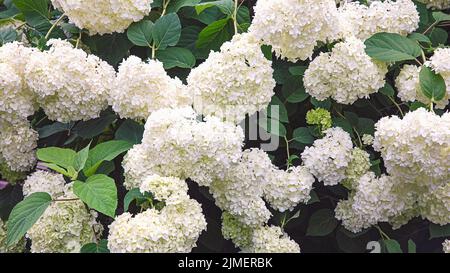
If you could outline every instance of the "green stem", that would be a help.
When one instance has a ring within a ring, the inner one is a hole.
[[[240,0],[234,0],[234,9],[233,16],[234,30],[235,34],[238,34],[238,24],[237,20],[238,6],[238,1]]]
[[[376,228],[379,232],[381,237],[384,239],[390,240],[390,237],[377,225],[375,225]]]
[[[50,36],[50,35],[54,29],[62,20],[66,15],[65,13],[61,15],[53,24],[45,36],[45,39],[48,40],[48,39]]]
[[[284,139],[286,144],[287,158],[287,167],[289,170],[290,164],[290,152],[289,141],[285,135]]]
[[[71,199],[58,199],[52,201],[54,202],[68,202],[81,200],[78,198],[73,198]]]
[[[401,108],[399,104],[390,96],[387,97],[392,101],[390,102],[393,102],[395,106],[396,106],[400,113],[402,117],[404,117],[404,113]]]

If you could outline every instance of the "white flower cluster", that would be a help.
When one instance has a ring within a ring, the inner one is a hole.
[[[389,1],[371,1],[369,6],[361,4],[357,1],[353,2],[345,3],[338,8],[338,15],[340,26],[341,37],[355,36],[363,41],[375,34],[381,32],[397,33],[405,36],[418,28],[420,19],[416,6],[412,0],[403,0]]]
[[[137,146],[130,150],[123,163],[126,178],[125,184],[128,189],[140,186],[144,177],[153,174],[178,177],[182,179],[190,178],[207,187],[215,177],[223,177],[230,166],[238,161],[241,156],[244,135],[242,128],[230,123],[221,121],[214,117],[207,117],[204,122],[198,121],[196,112],[191,108],[178,108],[176,109],[163,109],[153,112],[147,120],[142,144]]]
[[[315,181],[314,176],[310,173],[308,169],[302,166],[292,167],[286,171],[277,169],[274,169],[270,175],[269,174],[270,180],[264,188],[264,198],[271,206],[273,208],[281,212],[294,209],[300,202],[306,204],[311,198],[310,194],[312,189],[312,186]]]
[[[446,113],[441,117],[422,108],[409,113],[402,119],[395,116],[381,118],[376,125],[376,129],[374,145],[375,150],[381,152],[387,172],[393,176],[403,177],[411,181],[411,183],[417,183],[431,187],[438,186],[442,183],[450,181],[450,113]]]
[[[9,168],[14,171],[28,171],[35,163],[34,149],[37,145],[37,133],[31,129],[27,117],[32,115],[36,109],[35,95],[27,88],[24,74],[25,66],[35,50],[25,47],[21,43],[14,42],[8,43],[0,47],[0,161],[5,161]]]
[[[335,127],[325,131],[325,137],[321,139],[316,140],[312,147],[306,147],[301,156],[305,166],[318,180],[329,186],[336,185],[346,178],[346,172],[350,162],[351,162],[351,158],[353,146],[352,140],[349,134],[339,127]]]
[[[235,246],[242,249],[246,249],[250,247],[252,243],[252,239],[253,233],[254,228],[253,228],[242,223],[235,217],[231,214],[225,211],[222,214],[222,225],[221,230],[223,235],[225,239],[230,240],[235,244]]]
[[[271,61],[267,60],[261,50],[260,46],[249,33],[235,35],[231,41],[223,44],[221,48],[220,52],[211,52],[207,60],[191,71],[187,79],[189,91],[194,97],[194,108],[198,113],[220,117],[232,122],[239,122],[245,118],[246,114],[251,115],[267,107],[270,102],[273,95],[276,83],[272,76],[273,72],[271,65]]]
[[[413,112],[406,114],[403,120],[397,117],[386,117],[377,122],[374,144],[375,150],[381,152],[388,174],[377,178],[374,173],[368,172],[353,183],[352,191],[348,200],[341,201],[336,208],[336,217],[341,220],[346,228],[354,232],[358,232],[380,222],[390,222],[394,228],[398,228],[414,217],[420,216],[436,224],[443,225],[450,223],[450,186],[449,182],[450,136],[450,116],[447,112],[442,117],[421,108]]]
[[[249,30],[254,36],[264,44],[270,45],[277,56],[287,59],[290,61],[305,60],[311,57],[314,49],[318,44],[319,41],[325,42],[330,39],[334,39],[337,34],[336,22],[338,21],[336,3],[332,0],[259,0],[254,8],[255,12],[255,16]]]
[[[153,0],[98,0],[94,1],[88,0],[51,0],[55,8],[62,10],[75,25],[82,29],[84,28],[88,29],[91,35],[98,34],[105,34],[115,32],[123,32],[130,25],[134,22],[139,21],[149,14]]]
[[[244,250],[245,252],[258,253],[300,253],[300,248],[298,244],[293,240],[285,233],[284,233],[280,227],[272,226],[266,226],[255,230],[252,237],[252,244],[249,249]]]
[[[335,212],[336,218],[342,221],[343,226],[349,230],[356,233],[380,222],[387,222],[392,218],[399,215],[410,205],[413,199],[402,196],[397,193],[398,189],[395,188],[396,184],[401,182],[394,178],[389,176],[384,176],[377,178],[374,173],[369,172],[360,177],[355,186],[355,188],[348,200],[340,201],[337,206]]]
[[[167,253],[181,253],[190,252],[196,245],[198,238],[207,225],[200,205],[197,201],[190,199],[187,193],[187,187],[184,181],[172,177],[166,178],[153,175],[144,179],[144,182],[140,188],[141,192],[152,192],[156,198],[165,203],[165,207],[160,210],[153,208],[147,210],[134,216],[129,213],[125,213],[117,217],[109,227],[108,247],[112,253],[154,253],[158,252]]]
[[[131,56],[120,65],[116,79],[109,98],[109,102],[115,112],[119,114],[122,118],[130,118],[138,120],[146,120],[152,112],[164,108],[170,108],[185,107],[192,104],[192,98],[188,93],[187,89],[178,78],[173,79],[168,76],[161,62],[149,59],[148,63],[142,62],[141,59],[135,56]]]
[[[115,75],[115,71],[110,65],[93,55],[86,54],[83,50],[74,48],[70,43],[66,41],[53,39],[47,43],[51,47],[49,51],[43,52],[37,52],[31,56],[25,69],[25,75],[28,86],[37,96],[37,100],[39,104],[45,111],[49,119],[64,122],[92,119],[98,117],[101,111],[107,107],[107,99],[109,95]]]
[[[432,8],[441,9],[445,9],[450,8],[450,0],[419,0],[417,1],[428,5],[427,6],[427,7]]]
[[[310,198],[310,192],[315,179],[304,167],[298,167],[292,168],[286,171],[280,170],[272,164],[268,155],[264,151],[257,149],[244,150],[241,161],[230,168],[225,178],[214,181],[210,187],[210,191],[213,195],[218,206],[222,209],[229,212],[238,220],[244,224],[252,227],[264,225],[269,219],[271,215],[265,204],[263,198],[275,209],[281,211],[292,210],[301,202],[306,203]]]
[[[21,121],[4,128],[0,128],[0,157],[0,161],[4,161],[12,171],[28,171],[35,165],[36,161],[35,153],[34,151],[37,146],[38,133],[30,127],[30,124],[26,121]]]
[[[31,250],[32,253],[78,253],[83,245],[92,242],[102,230],[102,226],[96,221],[97,215],[96,211],[88,211],[82,201],[77,200],[75,201],[62,201],[52,202],[39,219],[29,230],[25,236],[32,241]],[[64,200],[76,198],[75,194],[72,191],[71,185],[64,186],[65,182],[62,175],[40,172],[38,172],[31,175],[25,183],[24,194],[28,195],[35,192],[44,192],[48,190],[54,199]]]
[[[304,84],[306,92],[317,99],[321,101],[330,97],[342,104],[352,104],[357,100],[363,98],[368,98],[369,95],[376,92],[385,85],[385,75],[387,72],[387,66],[371,59],[365,52],[365,46],[363,42],[353,37],[349,37],[343,42],[336,44],[331,53],[322,53],[311,62],[304,76]]]
[[[36,171],[27,177],[24,183],[23,188],[23,193],[25,197],[33,193],[40,192],[46,192],[50,194],[52,198],[56,198],[60,196],[64,193],[65,187],[65,182],[64,178],[62,174],[55,174],[45,171]]]
[[[446,239],[443,243],[443,252],[446,253],[450,253],[450,240]]]
[[[20,253],[24,252],[26,243],[24,239],[22,239],[17,243],[12,246],[7,246],[6,243],[7,234],[6,229],[6,223],[3,223],[2,219],[0,217],[0,254],[5,253]]]

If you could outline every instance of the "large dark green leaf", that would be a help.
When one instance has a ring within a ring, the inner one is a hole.
[[[329,209],[320,209],[313,214],[310,219],[309,222],[306,235],[309,236],[325,236],[333,232],[339,222],[335,219],[333,211]]]
[[[38,192],[30,195],[22,201],[15,206],[10,215],[7,225],[7,245],[11,246],[19,241],[31,227],[35,224],[45,211],[52,201],[51,196],[47,193]]]
[[[445,96],[446,92],[446,86],[445,81],[441,75],[434,73],[428,66],[423,66],[420,72],[420,86],[423,94],[433,102],[441,101]]]
[[[378,33],[367,39],[365,43],[366,47],[366,53],[371,57],[377,60],[387,62],[395,62],[409,60],[413,60],[417,57],[420,56],[422,51],[418,43],[406,37],[404,37],[398,34],[390,33]]]
[[[154,40],[155,46],[158,50],[163,50],[169,46],[175,46],[178,42],[180,38],[181,34],[181,24],[178,16],[174,13],[170,13],[162,17],[157,20],[154,25],[152,35]]]

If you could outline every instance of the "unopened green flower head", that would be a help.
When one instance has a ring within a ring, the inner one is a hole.
[[[222,233],[225,239],[231,239],[235,245],[241,248],[248,248],[252,243],[252,237],[253,235],[252,228],[242,223],[234,217],[234,216],[227,212],[223,212],[222,217]]]
[[[308,112],[306,118],[307,123],[310,125],[318,125],[321,131],[322,132],[332,127],[332,121],[330,112],[328,110],[321,108],[316,108],[318,109],[313,109],[309,111]]]

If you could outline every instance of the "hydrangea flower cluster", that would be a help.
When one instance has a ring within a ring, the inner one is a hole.
[[[255,230],[252,237],[252,244],[250,248],[243,251],[254,253],[300,253],[300,248],[298,244],[294,241],[285,233],[284,233],[280,227],[272,226],[266,226]]]
[[[376,129],[374,145],[375,150],[381,152],[387,172],[391,175],[401,177],[410,180],[411,183],[417,183],[433,188],[441,184],[450,180],[450,154],[449,150],[450,144],[450,114],[446,113],[441,117],[422,108],[419,109],[406,114],[403,120],[395,116],[382,118],[376,125]]]
[[[369,6],[361,4],[357,1],[345,3],[338,8],[338,16],[340,24],[340,35],[343,37],[354,36],[362,40],[365,40],[374,34],[381,32],[397,33],[405,36],[418,28],[420,19],[416,6],[412,0],[403,0],[389,1],[371,1]]]
[[[168,76],[161,62],[149,59],[148,63],[142,62],[141,59],[135,56],[131,56],[120,65],[109,99],[114,111],[119,114],[122,118],[130,118],[138,120],[146,120],[152,112],[164,108],[169,108],[186,107],[192,104],[192,99],[187,89],[178,78],[173,79]]]
[[[259,0],[254,8],[255,12],[255,16],[251,25],[248,31],[264,44],[270,45],[277,56],[294,62],[300,60],[305,60],[309,58],[313,55],[313,51],[320,41],[325,42],[336,37],[337,33],[337,29],[334,23],[338,21],[336,3],[332,0]]]
[[[101,233],[103,228],[96,220],[98,214],[94,211],[88,211],[82,201],[78,200],[71,200],[77,197],[72,191],[72,184],[64,185],[65,182],[62,175],[49,173],[45,173],[40,171],[30,175],[27,179],[24,193],[28,195],[35,192],[44,192],[48,190],[54,200],[69,200],[71,201],[58,201],[52,202],[39,219],[28,231],[26,235],[31,241],[31,252],[36,253],[78,253],[82,246],[95,240],[97,235]]]
[[[223,44],[221,48],[220,52],[211,52],[207,60],[192,70],[187,78],[189,93],[194,95],[194,107],[197,112],[206,115],[212,115],[223,118],[232,122],[239,122],[244,119],[247,114],[251,115],[266,108],[274,94],[273,90],[276,84],[272,76],[273,70],[271,66],[272,62],[266,59],[254,37],[249,33],[235,35],[231,41]]]
[[[370,94],[375,93],[385,85],[385,75],[387,72],[387,66],[383,63],[372,60],[365,52],[365,44],[360,40],[353,37],[349,37],[343,42],[336,44],[331,52],[327,53],[322,53],[311,62],[304,76],[304,84],[306,92],[318,100],[322,101],[330,97],[342,104],[352,104],[357,100],[363,98],[368,98]]]
[[[201,185],[208,186],[215,177],[224,177],[226,170],[241,157],[244,136],[241,128],[231,123],[221,121],[214,117],[207,117],[204,122],[198,121],[196,112],[191,108],[179,108],[175,109],[164,109],[153,112],[147,120],[142,145],[138,145],[130,150],[123,163],[126,179],[125,184],[128,189],[141,186],[141,179],[148,175],[155,174],[178,177],[182,179],[191,178]]]
[[[301,157],[306,168],[320,181],[329,186],[336,185],[346,178],[346,171],[351,161],[353,145],[350,135],[341,128],[340,127],[337,127],[326,130],[324,138],[316,140],[311,147],[306,147]]]
[[[115,32],[122,32],[126,29],[134,22],[139,21],[149,14],[153,0],[117,0],[113,1],[107,0],[98,0],[94,2],[87,0],[51,0],[54,7],[59,9],[64,12],[75,25],[81,29],[88,29],[91,35],[98,34],[105,34]]]
[[[93,55],[89,55],[82,50],[74,48],[70,43],[66,41],[53,39],[47,43],[51,47],[49,51],[36,53],[29,59],[25,71],[25,75],[28,86],[37,96],[38,103],[43,108],[49,119],[65,123],[70,121],[87,120],[98,117],[101,111],[107,107],[107,98],[112,87],[112,83],[115,76],[115,71],[110,65]]]
[[[189,252],[196,246],[196,242],[202,231],[206,229],[206,221],[202,211],[201,206],[197,201],[190,199],[187,193],[187,187],[185,182],[176,178],[170,177],[165,178],[155,175],[145,178],[140,188],[141,192],[151,192],[159,200],[165,202],[165,206],[160,210],[153,208],[147,210],[134,216],[129,213],[125,213],[117,217],[109,227],[108,247],[112,253],[154,253],[158,252],[175,253],[180,253]]]

